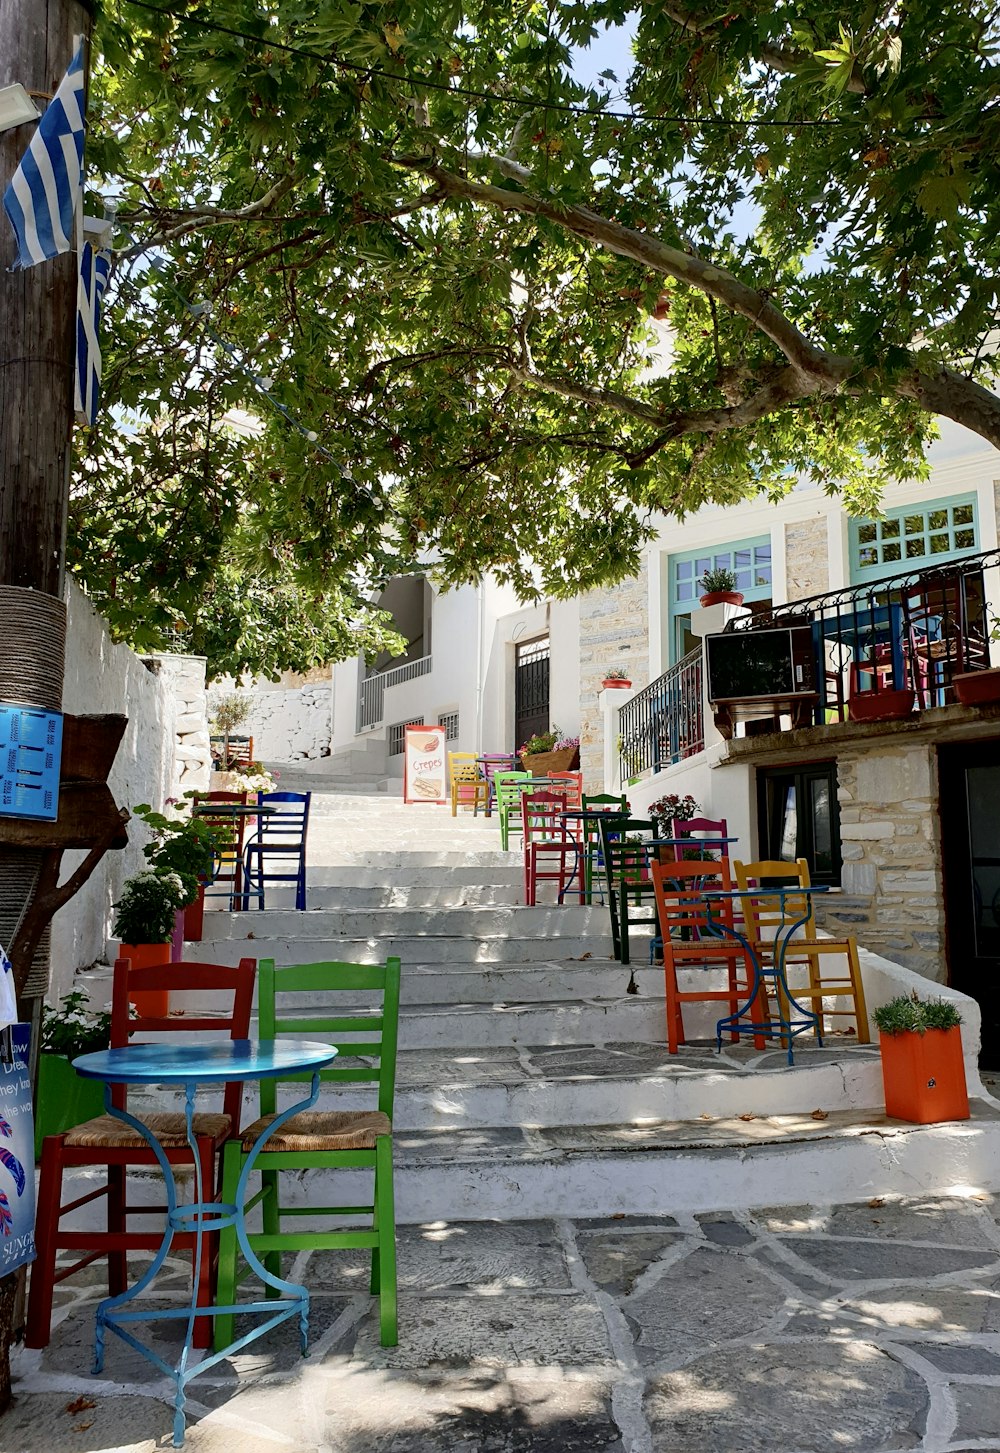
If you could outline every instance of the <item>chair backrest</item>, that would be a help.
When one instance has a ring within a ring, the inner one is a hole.
[[[208,812],[201,811],[198,815],[212,826],[221,829],[215,853],[217,874],[220,866],[233,863],[242,857],[246,820],[245,816],[220,813],[217,817]],[[232,791],[215,790],[194,794],[193,802],[197,804],[230,804],[246,807],[248,796],[246,791]]]
[[[803,930],[808,938],[815,932],[811,901],[808,895],[788,894],[784,900],[753,897],[753,887],[809,887],[811,883],[809,865],[804,857],[793,861],[761,860],[744,864],[737,859],[732,865],[737,887],[744,896],[742,902],[744,919],[756,941],[771,939],[775,933],[804,917]]]
[[[332,962],[277,967],[273,959],[262,959],[259,966],[258,1015],[260,1038],[269,1039],[290,1035],[336,1045],[339,1055],[332,1065],[319,1072],[324,1082],[377,1084],[379,1110],[392,1118],[397,1048],[401,968],[399,959],[391,956],[384,964],[368,965]],[[277,1086],[274,1080],[260,1081],[260,1105],[263,1114],[273,1113],[277,1105]],[[346,998],[349,1009],[356,1009],[359,993],[374,995],[372,1010],[344,1015],[335,1011],[337,998]],[[310,1081],[311,1071],[284,1077],[288,1080]]]
[[[479,758],[484,778],[489,782],[493,782],[498,773],[508,771],[516,771],[518,760],[513,754],[498,754],[486,754]]]
[[[709,908],[704,895],[709,890],[728,892],[733,890],[729,859],[721,859],[701,862],[653,862],[650,867],[657,906],[661,934],[665,942],[675,930],[697,930],[697,938],[711,937],[709,926]],[[733,925],[733,900],[718,900],[711,905],[711,923],[731,930]]]
[[[631,888],[639,881],[644,881],[644,871],[651,856],[658,856],[657,851],[639,842],[627,842],[628,836],[659,837],[659,821],[651,819],[624,818],[613,813],[601,818],[599,825],[602,849],[609,890],[615,891],[616,887],[626,884]]]
[[[114,963],[110,1043],[113,1049],[144,1041],[163,1033],[203,1032],[217,1039],[245,1040],[249,1038],[256,964],[253,958],[243,958],[237,967],[208,963],[181,962],[134,969],[129,958],[121,957]],[[203,1016],[186,1013],[181,1017],[130,1016],[130,994],[138,991],[167,990],[187,995],[204,993],[208,999]],[[239,1131],[243,1088],[241,1082],[226,1082],[223,1110],[230,1116],[234,1134]],[[121,1109],[126,1106],[126,1085],[112,1086],[112,1102]],[[218,1013],[219,993],[232,995],[228,1012]]]
[[[694,839],[698,837],[719,839],[728,836],[727,819],[712,820],[702,817],[695,817],[687,820],[675,819],[670,822],[668,835],[672,837]],[[729,856],[728,844],[718,843],[715,849],[709,848],[716,856]],[[675,859],[681,861],[688,850],[679,843],[674,848]],[[691,846],[696,847],[696,840]]]
[[[618,795],[602,793],[592,795],[582,794],[581,805],[583,810],[597,811],[611,815],[625,816],[629,813],[630,808],[625,794]],[[600,841],[600,823],[584,819],[584,839],[588,844]]]
[[[457,782],[473,782],[481,777],[475,753],[469,752],[453,752],[449,751],[448,756],[450,779],[453,784]]]
[[[508,772],[497,772],[494,779],[498,805],[502,811],[513,809],[519,811],[522,792],[525,783],[531,783],[541,779],[534,779],[530,773],[522,771],[512,771]]]
[[[284,846],[305,845],[311,801],[311,792],[302,793],[282,792],[258,792],[257,805],[261,807],[272,807],[278,809],[272,814],[264,814],[258,819],[257,838],[263,841],[279,839]]]
[[[582,795],[583,775],[582,771],[568,771],[566,772],[549,772],[548,781],[552,783],[565,783],[570,790],[567,794],[567,806],[578,808],[582,807]]]
[[[571,806],[566,793],[555,789],[541,789],[521,792],[521,813],[524,826],[524,846],[541,841],[569,841],[570,837],[565,822],[557,815]]]

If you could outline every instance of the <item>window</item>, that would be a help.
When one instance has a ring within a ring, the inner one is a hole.
[[[857,583],[944,562],[978,550],[978,532],[975,495],[968,495],[891,510],[881,519],[857,520],[850,522],[851,570],[852,582]]]
[[[389,756],[402,755],[405,749],[405,727],[412,725],[424,725],[424,716],[418,717],[389,726],[387,735]]]
[[[818,884],[840,885],[841,857],[836,762],[826,762],[794,768],[788,767],[758,771],[758,811],[760,858],[790,861],[803,856],[808,862],[812,881]]]
[[[458,739],[459,735],[459,711],[438,714],[438,723],[445,728],[445,737],[446,741],[453,741]]]
[[[697,645],[697,639],[690,633],[690,611],[697,607],[701,589],[697,581],[710,569],[731,569],[736,575],[736,590],[743,594],[746,605],[770,605],[772,595],[772,562],[770,536],[670,556],[668,561],[670,634],[673,663],[681,659]]]

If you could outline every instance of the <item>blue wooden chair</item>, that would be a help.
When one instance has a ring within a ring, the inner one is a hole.
[[[259,818],[256,832],[245,845],[244,856],[242,907],[248,910],[250,897],[256,897],[258,910],[264,908],[265,885],[269,883],[294,883],[296,890],[295,909],[306,910],[306,843],[311,793],[272,792],[257,794],[257,807],[277,809]]]

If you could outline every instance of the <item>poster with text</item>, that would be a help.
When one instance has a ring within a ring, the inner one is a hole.
[[[29,1063],[30,1025],[18,1022],[0,1034],[0,1277],[35,1259],[35,1197],[32,1102]]]
[[[419,726],[405,727],[404,766],[404,803],[420,802],[441,804],[446,803],[445,730],[443,726]]]

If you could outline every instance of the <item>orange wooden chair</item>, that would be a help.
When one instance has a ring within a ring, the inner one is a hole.
[[[804,857],[794,861],[764,860],[745,864],[736,860],[733,870],[739,890],[745,895],[742,901],[747,933],[759,955],[772,960],[774,934],[802,917],[802,928],[790,941],[784,960],[785,976],[791,994],[818,1015],[820,1032],[826,1032],[826,1019],[849,1016],[855,1019],[858,1043],[870,1043],[870,1032],[856,939],[850,936],[839,939],[818,937],[812,900],[806,895],[785,898],[784,913],[765,898],[753,898],[753,887],[790,883],[807,889],[811,883],[809,865]],[[832,1007],[823,1003],[824,999],[851,1000],[847,1007]],[[807,969],[807,978],[803,983],[801,969]],[[780,983],[777,991],[784,997]]]
[[[164,1207],[129,1206],[126,1201],[126,1177],[129,1167],[158,1165],[153,1152],[137,1131],[106,1113],[43,1141],[36,1219],[36,1258],[31,1271],[25,1344],[36,1349],[49,1344],[54,1286],[103,1256],[107,1256],[109,1295],[120,1295],[127,1287],[127,1252],[157,1250],[161,1245]],[[114,968],[110,1045],[113,1049],[165,1032],[203,1032],[236,1040],[248,1038],[256,967],[254,959],[242,958],[238,967],[199,963],[175,963],[137,970],[123,957]],[[206,1199],[219,1199],[218,1154],[227,1137],[239,1133],[243,1083],[226,1083],[222,1113],[197,1112],[193,1117]],[[130,1017],[130,994],[137,990],[166,990],[206,996],[205,1014],[168,1018]],[[192,1152],[187,1140],[184,1111],[143,1112],[143,1123],[153,1130],[171,1164],[191,1164]],[[63,1171],[81,1167],[105,1167],[107,1183],[62,1204]],[[101,1197],[107,1198],[107,1230],[62,1230],[61,1217]],[[214,1253],[203,1256],[197,1294],[198,1305],[211,1305],[218,1241],[213,1234]],[[194,1346],[209,1347],[212,1337],[211,1318],[195,1319]],[[152,1216],[158,1220],[149,1230],[128,1230],[128,1216]],[[194,1249],[195,1233],[175,1233],[171,1250]],[[72,1266],[57,1269],[56,1258],[60,1249],[84,1253]],[[113,1085],[111,1093],[115,1107],[127,1108],[127,1086]],[[218,1013],[220,996],[228,996],[228,1013]]]
[[[689,1002],[718,1002],[727,1004],[731,1016],[751,997],[755,980],[754,966],[746,947],[734,938],[719,938],[709,929],[708,908],[704,896],[706,889],[733,891],[728,858],[712,861],[651,862],[650,866],[663,948],[666,1000],[666,1020],[668,1051],[674,1055],[685,1040],[682,1005]],[[714,982],[724,973],[724,988],[708,984],[682,991],[678,983],[678,970],[710,971]],[[712,906],[712,924],[732,933],[733,926],[732,900],[717,900]],[[756,1003],[762,1007],[758,1023],[767,1018],[767,995],[762,982]],[[758,1048],[764,1048],[764,1037],[756,1034],[753,1041]],[[731,1037],[735,1042],[740,1036],[734,1032]]]
[[[579,857],[580,850],[575,838],[557,814],[567,808],[566,793],[542,790],[530,792],[522,791],[521,804],[524,838],[525,901],[529,905],[536,905],[537,886],[540,881],[558,882],[560,901],[574,874],[579,873],[578,889],[580,902],[584,903],[585,885]],[[544,869],[546,862],[552,866],[550,872]]]

